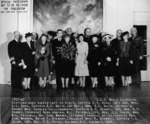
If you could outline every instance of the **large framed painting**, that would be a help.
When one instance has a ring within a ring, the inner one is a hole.
[[[89,27],[90,27],[95,34],[95,32],[99,32],[102,30],[103,22],[103,0],[33,0],[33,10],[34,20],[33,18],[34,31],[39,32],[37,33],[45,32],[49,30],[65,29],[65,28],[70,27],[75,31],[81,33],[79,32],[83,32],[84,28]]]

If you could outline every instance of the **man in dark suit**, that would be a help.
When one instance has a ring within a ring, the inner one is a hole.
[[[61,71],[62,66],[61,65],[61,59],[60,48],[62,47],[63,39],[63,30],[59,29],[57,31],[57,35],[54,39],[52,44],[52,48],[54,59],[53,63],[55,64],[56,76],[56,80],[58,90],[60,87],[61,89],[61,73],[62,69]]]
[[[12,88],[21,88],[22,76],[22,66],[21,62],[22,60],[21,47],[20,36],[21,36],[19,32],[17,31],[15,31],[14,34],[14,40],[11,41],[8,45],[8,55],[10,59],[11,67],[11,80]]]
[[[84,29],[84,41],[88,43],[89,48],[93,47],[92,46],[92,33],[91,35],[92,31],[90,27],[88,27]],[[86,78],[86,86],[88,89],[88,87],[92,86],[91,77],[90,76]],[[88,58],[89,58],[89,57],[88,56]]]
[[[122,40],[121,36],[122,34],[122,30],[120,29],[119,28],[116,32],[116,38],[112,40],[112,44],[111,42],[113,48],[115,51],[115,56],[117,57],[116,68],[118,68],[119,64],[118,66],[118,61],[119,59],[118,58],[120,50],[120,41]],[[115,86],[118,87],[122,85],[121,77],[119,73],[118,72],[114,78],[115,82]]]
[[[131,40],[130,38],[133,50],[133,56],[135,68],[135,74],[132,76],[133,84],[140,84],[141,80],[141,75],[140,70],[141,72],[140,67],[140,60],[144,59],[143,58],[144,50],[144,45],[143,40],[140,36],[139,38],[137,30],[135,27],[131,28]]]
[[[89,47],[92,45],[91,35],[92,37],[91,32],[91,28],[87,27],[89,28],[85,28],[84,31],[84,41],[88,43]]]

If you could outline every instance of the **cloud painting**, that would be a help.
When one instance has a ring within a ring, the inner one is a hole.
[[[33,10],[34,18],[34,31],[39,32],[39,33],[44,32],[50,30],[64,29],[68,27],[72,27],[73,30],[79,32],[83,32],[84,28],[87,27],[91,27],[93,32],[98,32],[102,30],[103,16],[103,0],[34,0],[34,12]]]

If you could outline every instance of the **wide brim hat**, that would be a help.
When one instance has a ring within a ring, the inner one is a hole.
[[[33,34],[29,32],[25,34],[25,38],[30,37],[34,36],[33,35]]]
[[[102,36],[103,41],[106,37],[108,37],[112,38],[112,35],[110,34],[106,34]]]

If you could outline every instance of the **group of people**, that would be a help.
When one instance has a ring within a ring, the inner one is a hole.
[[[38,77],[38,85],[43,88],[45,88],[47,84],[51,82],[52,77],[55,75],[58,88],[68,88],[70,84],[74,84],[78,85],[83,88],[87,86],[87,82],[91,82],[91,86],[94,88],[101,84],[101,82],[105,81],[105,86],[112,87],[119,82],[121,82],[123,86],[128,86],[132,83],[140,83],[140,62],[143,58],[143,47],[144,47],[142,38],[138,36],[137,28],[131,28],[130,34],[128,31],[123,32],[120,28],[116,32],[116,38],[109,34],[104,32],[96,34],[91,34],[91,28],[86,28],[83,34],[78,34],[77,32],[73,32],[71,28],[67,28],[66,30],[59,29],[55,32],[53,31],[49,31],[43,34],[39,37],[37,33],[26,33],[25,36],[26,41],[22,43],[22,38],[21,34],[17,31],[14,32],[14,40],[8,44],[8,54],[10,59],[11,67],[11,79],[12,87],[22,87],[27,90],[31,88],[31,85],[33,78]]]

